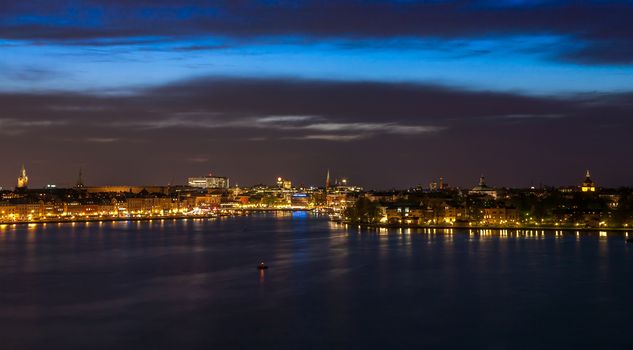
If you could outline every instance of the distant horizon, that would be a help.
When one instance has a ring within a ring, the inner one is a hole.
[[[139,187],[148,186],[186,186],[188,177],[197,177],[208,176],[210,172],[199,174],[193,174],[188,176],[183,179],[174,179],[174,182],[156,183],[146,183],[133,181],[129,182],[110,183],[106,182],[102,183],[92,183],[86,175],[86,170],[82,167],[82,171],[85,187],[101,187],[134,186]],[[259,185],[274,185],[278,176],[291,181],[293,186],[318,187],[325,187],[325,175],[320,183],[307,183],[295,180],[291,177],[279,174],[259,182],[247,183],[242,183],[236,180],[229,174],[217,173],[212,173],[213,176],[229,177],[231,187],[238,185],[241,187],[251,187]],[[434,179],[430,179],[425,183],[419,183],[406,186],[378,186],[364,185],[363,182],[356,182],[355,179],[344,176],[337,176],[331,172],[331,182],[334,186],[336,180],[345,178],[349,181],[348,185],[362,187],[366,190],[404,190],[419,187],[428,189],[430,183],[439,181],[440,177]],[[483,174],[487,185],[491,187],[499,188],[522,189],[552,187],[556,188],[579,187],[584,177],[581,177],[576,183],[564,184],[557,184],[537,183],[525,185],[510,185],[506,184],[500,185],[490,181],[489,177]],[[37,180],[38,176],[29,171],[29,167],[25,165],[29,179],[29,188],[36,189],[40,189],[44,188],[48,185],[54,185],[58,188],[72,188],[76,186],[78,175],[77,173],[74,181],[54,181],[42,182]],[[443,176],[445,183],[452,188],[467,189],[471,188],[477,185],[481,174],[470,184],[454,184],[449,181],[450,178]],[[591,177],[596,183],[596,187],[609,189],[630,188],[633,186],[629,185],[617,185],[611,186],[602,184],[595,180],[593,171],[591,171]],[[3,190],[13,190],[17,182],[17,174],[12,185],[6,186],[0,185]],[[7,174],[0,174],[1,177]],[[31,181],[35,178],[35,182]]]

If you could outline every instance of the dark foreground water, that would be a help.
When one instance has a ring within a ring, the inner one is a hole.
[[[0,227],[0,349],[415,349],[430,348],[507,349],[633,349],[633,245],[625,243],[623,234],[577,236],[575,232],[563,233],[469,232],[465,230],[451,232],[404,230],[361,231],[331,224],[327,220],[298,213],[291,215],[268,215],[210,220],[131,222]],[[262,259],[271,267],[261,275],[255,265]]]

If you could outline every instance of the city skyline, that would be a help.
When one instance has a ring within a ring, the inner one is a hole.
[[[238,182],[230,182],[232,177],[225,174],[218,174],[210,171],[206,174],[200,174],[190,175],[184,179],[173,178],[167,183],[142,183],[138,182],[122,183],[86,183],[83,167],[80,167],[74,181],[65,180],[60,182],[46,181],[44,185],[37,182],[33,183],[29,177],[26,166],[22,164],[14,186],[0,186],[0,190],[10,190],[22,188],[75,188],[113,186],[183,186],[207,188],[216,188],[227,189],[240,186]],[[342,184],[346,185],[364,187],[360,183],[356,183],[347,176],[335,173],[331,178],[331,172],[328,168],[321,184],[317,182],[312,183],[296,182],[291,178],[279,175],[274,178],[247,184],[242,183],[241,187],[250,187],[263,185],[267,186],[294,187],[302,187],[325,188]],[[436,190],[452,188],[459,189],[471,189],[472,184],[462,185],[448,182],[446,177],[441,176],[437,178],[431,178],[427,181],[404,187],[397,187],[393,186],[384,188],[374,187],[365,187],[366,190],[402,190],[414,188]],[[591,172],[588,168],[585,172],[584,181],[573,184],[554,185],[541,183],[537,184],[532,183],[527,186],[498,185],[494,184],[488,187],[486,183],[486,176],[482,173],[473,184],[475,184],[474,188],[483,187],[490,188],[544,188],[548,187],[555,188],[563,188],[584,187],[589,180],[594,187]],[[612,188],[625,188],[628,186],[613,186]],[[610,188],[602,185],[597,187]]]
[[[633,34],[633,4],[629,1],[396,1],[380,0],[369,3],[360,1],[303,1],[187,2],[57,1],[6,2],[0,5],[0,145],[5,150],[0,185],[14,185],[15,171],[24,162],[33,175],[32,184],[42,187],[48,183],[73,183],[78,168],[83,167],[90,184],[165,184],[214,169],[241,184],[256,184],[284,175],[297,183],[320,184],[328,167],[367,188],[407,188],[444,176],[452,184],[470,188],[482,173],[495,185],[513,187],[574,185],[587,168],[592,170],[604,187],[633,186],[633,166],[629,165],[633,125],[633,52],[629,49]]]

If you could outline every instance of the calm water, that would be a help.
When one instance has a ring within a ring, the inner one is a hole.
[[[558,235],[552,232],[531,235],[496,232],[484,235],[460,231],[444,234],[404,230],[360,231],[333,224],[324,219],[300,213],[279,216],[265,215],[214,220],[131,222],[0,227],[0,349],[325,349],[339,348],[376,349],[466,348],[501,349],[568,348],[633,349],[633,244],[626,245],[623,234],[576,236],[574,232]],[[255,266],[262,259],[271,267],[262,275]]]

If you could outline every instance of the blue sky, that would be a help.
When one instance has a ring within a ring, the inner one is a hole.
[[[0,89],[7,91],[61,90],[93,91],[98,94],[103,88],[108,92],[129,89],[210,75],[253,77],[294,77],[315,79],[357,80],[398,82],[433,83],[470,89],[513,91],[529,94],[552,94],[586,92],[621,92],[633,89],[633,66],[621,64],[587,65],[571,62],[560,62],[552,59],[551,48],[568,45],[566,39],[560,36],[515,36],[447,40],[403,38],[372,40],[333,39],[329,40],[309,41],[294,37],[268,38],[245,43],[236,43],[229,39],[182,39],[164,42],[159,38],[149,38],[149,43],[106,45],[69,45],[62,42],[38,43],[21,40],[4,40],[0,43],[3,53],[0,57],[0,66],[4,72],[0,77]]]
[[[36,1],[3,4],[5,10],[0,16],[0,61],[2,90],[74,90],[124,89],[210,75],[264,77],[275,76],[326,79],[417,82],[442,84],[470,89],[513,91],[531,94],[628,91],[633,85],[633,52],[625,46],[630,43],[632,5],[630,1],[425,1],[377,1],[189,1],[181,2],[159,1],[62,1],[58,2]]]
[[[325,167],[369,186],[409,186],[442,176],[464,186],[473,183],[483,172],[502,185],[570,184],[589,167],[608,184],[632,184],[633,168],[618,166],[633,146],[626,135],[632,129],[630,96],[633,92],[633,1],[397,1],[381,0],[221,1],[117,0],[53,1],[0,1],[0,147],[19,149],[6,159],[17,168],[23,161],[40,174],[39,181],[67,182],[81,165],[94,183],[162,183],[211,170],[232,176],[240,183],[259,183],[283,175],[307,183],[318,182]],[[393,166],[410,167],[410,171],[394,174],[376,172],[371,155],[394,162]],[[1,173],[0,184],[11,184],[14,173]],[[155,170],[120,174],[118,167]],[[523,161],[508,168],[509,158]],[[178,166],[165,167],[156,164],[167,161]],[[258,161],[261,172],[250,169]],[[422,160],[412,165],[410,159]]]

